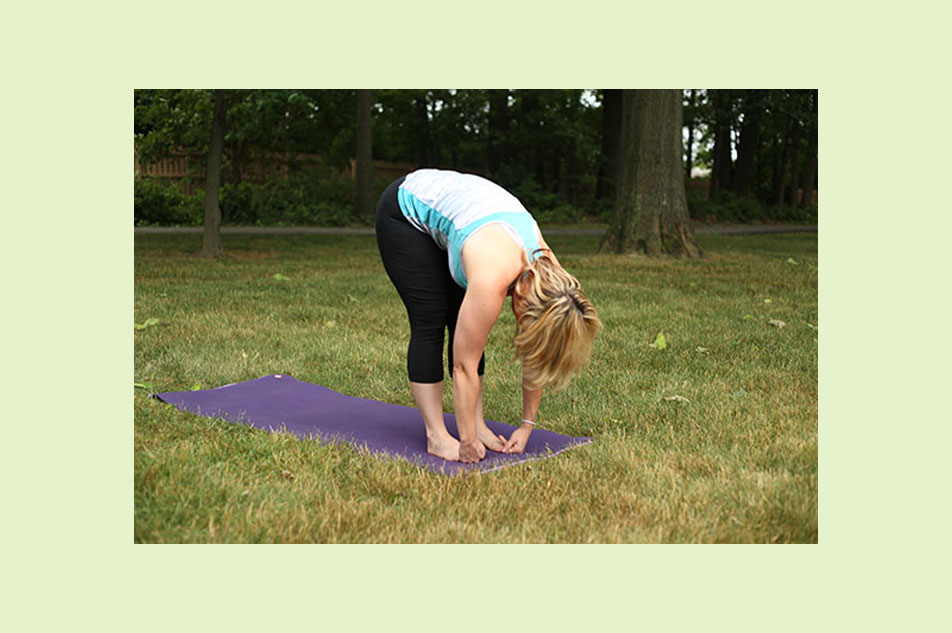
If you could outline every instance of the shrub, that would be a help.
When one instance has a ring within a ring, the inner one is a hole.
[[[222,201],[223,215],[229,223],[259,225],[312,225],[339,226],[349,224],[353,218],[353,181],[333,174],[308,172],[302,172],[285,179],[276,179],[263,184],[242,183],[222,186]]]
[[[182,193],[175,184],[169,184],[147,176],[134,179],[134,222],[136,226],[165,225],[198,225],[202,223],[204,194],[200,192],[190,196]]]
[[[806,207],[796,207],[785,205],[781,205],[768,208],[768,214],[771,220],[784,222],[813,224],[818,222],[818,209],[817,205],[810,205]]]
[[[709,198],[705,192],[688,190],[687,199],[690,216],[694,219],[705,222],[746,223],[771,221],[805,223],[817,223],[818,211],[817,206],[813,205],[803,208],[784,205],[768,205],[754,198],[740,198],[728,192],[721,193]]]
[[[532,179],[527,178],[522,180],[520,184],[510,190],[520,201],[537,219],[543,216],[547,212],[551,211],[561,206],[565,206],[561,196],[555,193],[546,192]]]
[[[567,204],[561,204],[551,209],[533,212],[534,218],[541,224],[570,224],[580,222],[582,218],[581,213],[575,208]]]

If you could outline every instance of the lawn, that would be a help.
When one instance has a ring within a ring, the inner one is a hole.
[[[447,477],[341,446],[268,433],[184,413],[148,397],[148,392],[214,387],[278,372],[351,395],[413,405],[405,374],[405,352],[409,329],[403,307],[383,270],[372,236],[225,236],[226,258],[215,262],[194,256],[202,239],[196,235],[140,235],[135,238],[135,322],[159,321],[135,332],[135,392],[134,538],[138,542],[529,542],[817,542],[817,235],[703,236],[704,261],[661,260],[595,254],[597,236],[553,236],[548,240],[564,265],[578,277],[604,323],[588,369],[565,392],[544,394],[538,422],[564,434],[592,436],[594,442],[554,458],[483,474]],[[511,361],[513,318],[507,306],[491,334],[487,350],[486,418],[517,424],[521,411],[518,365]],[[649,345],[663,331],[666,349]],[[454,410],[447,384],[444,409]]]

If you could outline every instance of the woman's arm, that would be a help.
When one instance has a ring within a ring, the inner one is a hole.
[[[523,419],[529,420],[534,422],[539,408],[542,394],[542,389],[530,390],[523,383]]]
[[[522,453],[534,426],[523,421],[520,426],[515,430],[505,445],[502,452],[513,453]],[[542,393],[542,389],[533,390],[529,389],[523,383],[523,409],[522,418],[531,422],[535,422],[541,399]]]
[[[453,393],[457,426],[460,437],[460,460],[466,462],[478,461],[485,456],[485,447],[476,435],[476,414],[479,391],[478,365],[492,327],[500,313],[505,299],[505,285],[481,283],[473,279],[469,285],[460,308],[453,344],[454,364],[453,369]]]

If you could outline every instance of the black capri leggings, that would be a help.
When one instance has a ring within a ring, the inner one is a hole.
[[[448,268],[447,252],[439,248],[431,237],[412,226],[404,216],[398,205],[397,191],[404,178],[401,177],[389,185],[378,202],[375,219],[377,243],[386,272],[397,290],[406,308],[411,328],[407,362],[409,381],[423,383],[437,383],[444,379],[442,363],[445,328],[449,329],[448,365],[451,377],[453,364],[453,339],[459,311],[465,291],[453,281]],[[478,375],[484,375],[485,358],[484,354],[478,365]]]

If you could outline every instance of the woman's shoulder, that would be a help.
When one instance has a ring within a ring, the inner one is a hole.
[[[497,224],[487,224],[471,235],[463,244],[462,259],[467,279],[471,282],[476,278],[507,288],[521,271],[524,264],[524,255],[520,247],[503,227]]]

